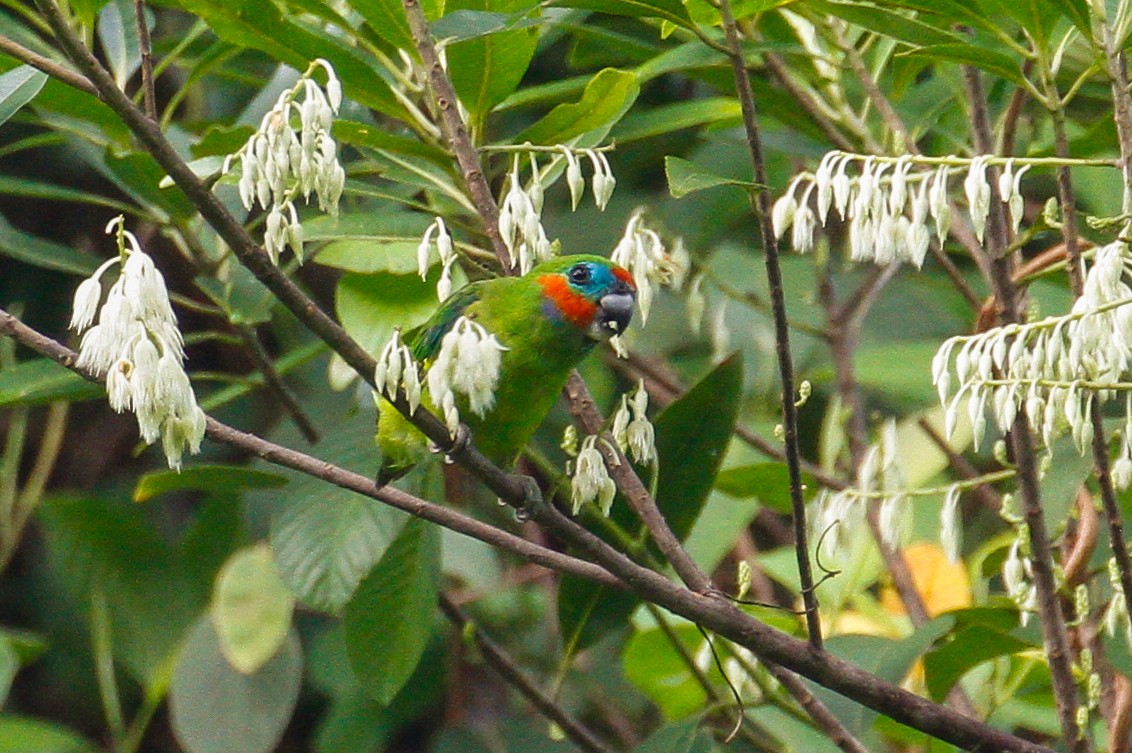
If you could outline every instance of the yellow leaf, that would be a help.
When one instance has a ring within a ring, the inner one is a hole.
[[[915,586],[923,601],[929,615],[933,618],[945,612],[971,606],[972,595],[966,567],[962,562],[951,563],[942,548],[935,542],[917,542],[901,551],[910,569]],[[904,608],[894,588],[886,586],[881,595],[881,603],[885,610],[892,614],[905,614]]]

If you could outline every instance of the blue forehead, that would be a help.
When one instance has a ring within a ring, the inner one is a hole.
[[[579,266],[586,267],[590,273],[590,281],[586,284],[580,285],[570,282],[571,287],[587,295],[599,294],[613,286],[617,280],[611,268],[607,265],[596,262],[586,261],[573,265],[570,269]],[[566,271],[568,281],[569,279],[569,270]]]

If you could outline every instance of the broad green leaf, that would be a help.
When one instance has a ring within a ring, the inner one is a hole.
[[[763,505],[758,497],[735,498],[714,490],[709,496],[699,517],[684,542],[685,548],[704,572],[713,572],[731,550]]]
[[[43,87],[48,78],[46,74],[26,64],[0,74],[0,124],[4,123],[21,108],[35,97]]]
[[[98,35],[108,64],[118,88],[125,89],[130,79],[141,65],[141,54],[133,4],[127,0],[112,0],[103,7],[98,19]]]
[[[667,635],[659,627],[634,634],[623,651],[622,660],[625,677],[659,707],[665,718],[671,720],[681,719],[702,708],[707,696],[685,661],[673,646]],[[682,623],[672,626],[686,653],[695,656],[704,647],[704,638],[693,624]]]
[[[91,192],[43,181],[6,175],[0,177],[0,194],[4,194],[53,201],[87,203],[96,206],[106,207],[124,212],[131,212],[135,209],[132,205]]]
[[[974,624],[958,630],[946,643],[926,654],[924,660],[926,682],[929,693],[935,700],[942,701],[965,673],[984,661],[1032,648],[1031,644],[1008,633],[986,624]]]
[[[984,47],[967,44],[938,44],[922,46],[905,54],[925,57],[934,60],[942,60],[976,67],[1014,83],[1024,85],[1020,62],[1006,53]]]
[[[680,0],[557,0],[553,5],[561,7],[586,9],[614,15],[634,17],[648,17],[665,19],[679,26],[688,26],[690,22],[686,9]]]
[[[210,300],[224,311],[233,324],[257,325],[270,321],[275,300],[274,294],[244,266],[233,262],[229,264],[222,278],[203,275],[196,277],[194,281],[198,288],[208,296]]]
[[[710,735],[703,726],[704,722],[696,714],[689,718],[667,724],[654,732],[641,744],[633,749],[633,753],[709,753],[717,748]]]
[[[249,676],[260,670],[280,649],[290,629],[294,598],[279,577],[270,548],[262,543],[235,553],[225,564],[218,575],[209,612],[222,652],[232,667]]]
[[[831,2],[817,2],[810,0],[814,6],[830,14],[887,37],[918,47],[933,45],[965,45],[964,39],[951,31],[925,22],[895,10],[891,10],[879,4],[838,0]]]
[[[420,237],[388,235],[371,237],[366,239],[350,239],[330,242],[320,250],[315,258],[318,263],[352,273],[367,274],[386,272],[398,275],[409,275],[417,271],[417,250],[421,241]]]
[[[40,405],[59,400],[74,402],[99,398],[105,395],[105,388],[100,384],[88,381],[76,373],[46,358],[38,358],[22,362],[0,371],[0,407],[11,405]]]
[[[733,433],[743,384],[743,366],[741,354],[735,353],[724,361],[680,398],[668,406],[655,420],[656,447],[659,458],[659,476],[655,501],[675,534],[682,539],[688,534],[709,494]]]
[[[70,589],[87,600],[95,589],[103,595],[108,608],[115,656],[145,688],[159,688],[164,684],[170,664],[196,614],[204,606],[207,590],[193,581],[200,574],[184,569],[163,538],[145,522],[141,510],[129,502],[93,497],[56,497],[45,500],[38,513],[46,531],[52,565],[65,577]]]
[[[206,615],[201,615],[188,636],[174,671],[170,697],[170,712],[174,734],[189,753],[267,753],[275,748],[289,723],[298,697],[302,676],[302,654],[297,636],[292,631],[275,657],[254,674],[245,675],[231,667],[222,652],[220,642],[211,622]]]
[[[304,23],[299,16],[284,15],[279,6],[269,0],[242,0],[236,3],[219,0],[164,0],[164,4],[172,5],[203,19],[217,36],[232,44],[259,50],[298,70],[305,70],[310,61],[320,57],[330,61],[342,83],[346,95],[358,103],[394,117],[404,116],[403,108],[392,94],[386,81],[370,58],[342,38],[318,27]]]
[[[415,49],[404,10],[399,0],[352,0],[350,6],[360,14],[372,31],[395,48],[410,50]],[[427,18],[434,19],[439,15],[439,8],[443,6],[443,0],[425,0],[421,4]]]
[[[699,167],[692,162],[676,157],[668,156],[664,159],[670,194],[677,199],[690,193],[710,188],[726,185],[737,186],[745,188],[755,188],[754,183],[732,179]]]
[[[715,97],[663,105],[648,109],[642,108],[628,114],[612,131],[612,138],[619,144],[626,143],[704,125],[720,125],[737,124],[742,120],[738,100],[725,97]],[[669,156],[665,161],[675,160],[688,161]],[[726,183],[740,183],[730,179],[722,179]],[[690,191],[672,195],[679,198]],[[674,189],[670,177],[670,191]]]
[[[499,12],[461,9],[447,13],[429,26],[431,31],[436,40],[443,40],[450,44],[486,36],[500,32],[540,26],[545,22],[541,17],[530,13],[530,3],[522,3],[522,10],[515,12]]]
[[[898,341],[863,345],[857,352],[855,362],[858,381],[864,386],[874,389],[887,400],[904,400],[919,406],[938,404],[937,392],[931,381],[931,361],[939,347],[939,342],[927,341],[902,342]]]
[[[103,156],[103,164],[108,173],[107,177],[113,180],[124,190],[141,203],[178,218],[186,220],[196,214],[195,209],[180,189],[175,187],[165,188],[160,187],[165,172],[148,153],[131,151],[121,152],[109,147]]]
[[[382,556],[405,523],[406,514],[377,502],[345,491],[327,490],[324,484],[301,486],[293,481],[283,510],[272,523],[271,541],[281,576],[302,602],[314,608],[335,612],[349,601],[360,582]],[[304,500],[296,491],[301,487],[308,495]]]
[[[487,114],[517,88],[528,68],[538,40],[538,26],[529,26],[525,28],[502,31],[449,44],[446,48],[449,74],[458,96],[468,111],[473,132],[482,133]],[[531,7],[529,0],[447,0],[446,11],[496,11],[506,13],[521,13],[529,11]]]
[[[639,599],[631,593],[610,588],[576,576],[564,575],[559,580],[557,605],[558,617],[564,645],[569,653],[576,653],[607,637],[621,633],[629,623],[629,619],[639,604]]]
[[[344,622],[346,645],[351,665],[363,689],[379,703],[389,704],[412,674],[432,633],[436,617],[440,565],[439,532],[435,526],[413,517],[407,522],[375,568],[362,582],[353,598],[345,607]]]
[[[347,273],[342,276],[337,287],[336,306],[339,319],[347,332],[369,352],[378,352],[392,334],[395,327],[407,329],[423,323],[438,306],[435,286],[440,274],[439,266],[435,266],[424,282],[415,273],[401,275],[384,273],[366,274]],[[344,382],[335,380],[335,388],[343,388],[353,376],[349,374]]]
[[[740,21],[766,11],[796,2],[796,0],[737,0],[732,6],[732,12],[735,19]],[[690,18],[697,24],[712,26],[717,26],[721,24],[721,17],[718,9],[707,0],[683,0]]]
[[[286,478],[280,474],[242,467],[218,465],[196,465],[184,468],[180,471],[157,471],[145,474],[138,480],[133,496],[134,502],[144,502],[163,494],[176,491],[195,490],[218,494],[237,493],[244,489],[265,489],[282,487],[286,482]]]
[[[422,142],[415,138],[390,132],[388,129],[377,126],[340,118],[335,120],[332,131],[334,137],[342,143],[362,147],[392,150],[403,155],[411,154],[429,158],[441,166],[450,166],[450,159],[445,153],[434,146]]]
[[[635,100],[639,92],[639,86],[634,73],[608,68],[597,73],[587,85],[580,101],[556,106],[547,115],[512,139],[517,143],[528,141],[534,144],[545,145],[562,144],[589,132],[608,128],[622,117]]]
[[[735,467],[720,471],[715,480],[715,487],[728,495],[741,498],[752,497],[758,498],[763,504],[780,513],[789,514],[793,508],[789,488],[789,472],[784,463],[766,462]],[[812,481],[803,475],[803,483],[812,487]]]
[[[19,653],[13,643],[6,635],[0,634],[0,708],[6,703],[11,685],[21,665]]]
[[[0,254],[24,263],[41,268],[87,276],[97,268],[99,261],[91,255],[79,252],[69,247],[20,230],[11,225],[4,216],[0,213]]]
[[[50,722],[31,718],[6,715],[0,717],[0,753],[94,753],[102,749],[84,739],[76,732]]]

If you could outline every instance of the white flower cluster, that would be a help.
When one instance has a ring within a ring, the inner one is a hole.
[[[642,464],[650,464],[657,460],[654,428],[647,418],[648,394],[644,386],[643,380],[639,380],[637,387],[631,398],[626,394],[622,396],[621,403],[614,416],[611,432],[622,451],[631,455],[636,462]]]
[[[375,387],[377,392],[385,395],[391,399],[395,399],[399,390],[403,389],[410,406],[410,414],[415,413],[421,402],[422,391],[418,368],[408,347],[402,343],[399,328],[395,328],[392,336],[378,357],[374,378]]]
[[[572,462],[573,468],[571,483],[572,514],[577,515],[583,505],[595,500],[604,515],[609,515],[616,492],[616,486],[606,468],[603,456],[597,447],[597,442],[601,441],[598,435],[590,435],[583,439],[579,452]]]
[[[308,69],[293,88],[282,93],[274,106],[263,118],[257,131],[240,150],[226,159],[223,170],[226,174],[234,158],[239,158],[241,169],[239,192],[242,203],[249,211],[257,201],[268,213],[265,223],[265,248],[275,264],[285,246],[290,245],[297,258],[303,259],[303,232],[294,203],[300,194],[308,201],[314,192],[320,209],[336,216],[345,181],[345,172],[338,160],[336,143],[331,134],[331,126],[342,100],[341,85],[329,63],[319,58]],[[325,70],[328,79],[325,91],[313,80],[313,72],[320,67]],[[298,118],[298,129],[291,123],[293,114]]]
[[[833,492],[826,490],[818,497],[816,513],[811,516],[814,539],[822,542],[822,556],[833,561],[844,544],[853,539],[864,526],[867,500],[880,499],[879,526],[886,542],[892,546],[899,546],[907,531],[909,493],[905,480],[897,463],[897,435],[895,421],[889,420],[884,425],[878,442],[869,447],[857,473],[858,485]]]
[[[456,403],[456,392],[467,396],[470,411],[481,417],[494,406],[495,394],[500,374],[501,354],[508,349],[501,344],[496,337],[475,321],[461,316],[443,338],[438,354],[428,370],[426,380],[431,399],[441,412],[451,435],[455,437],[458,430],[460,418]]]
[[[513,265],[517,263],[521,274],[526,274],[537,262],[549,259],[553,254],[553,249],[540,219],[543,203],[543,189],[538,170],[535,165],[530,188],[524,190],[520,172],[520,156],[515,154],[509,178],[509,189],[501,203],[498,224],[499,230]]]
[[[524,189],[520,171],[520,154],[514,156],[509,177],[509,187],[501,202],[498,226],[512,264],[517,264],[522,275],[539,261],[549,259],[555,252],[553,244],[549,241],[541,221],[545,188],[544,177],[554,169],[554,161],[544,172],[538,165],[535,150],[529,153],[531,179],[528,187]],[[612,195],[616,184],[610,165],[603,152],[592,149],[576,151],[568,146],[560,145],[554,149],[555,159],[564,158],[566,162],[566,179],[571,194],[572,206],[575,211],[584,193],[585,185],[578,153],[588,157],[593,167],[592,188],[596,206],[603,211]]]
[[[1132,619],[1130,619],[1126,597],[1123,588],[1119,568],[1114,557],[1108,560],[1108,571],[1112,595],[1104,614],[1104,627],[1109,636],[1113,636],[1117,631],[1122,631],[1128,642],[1132,645]]]
[[[590,161],[593,169],[592,188],[595,204],[599,210],[604,211],[615,189],[616,181],[605,153],[591,149],[587,149],[582,152]],[[572,209],[576,210],[584,194],[585,186],[579,158],[571,148],[562,145],[561,150],[567,164],[566,177],[572,200]],[[539,174],[536,168],[535,175]]]
[[[452,239],[442,218],[437,217],[433,224],[429,226],[419,245],[417,254],[418,272],[422,280],[426,280],[430,263],[433,234],[436,234],[436,249],[442,265],[441,276],[437,284],[437,295],[440,301],[446,300],[452,294],[452,268],[457,258]]]
[[[1086,275],[1083,295],[1076,300],[1070,314],[1025,324],[1009,324],[977,335],[954,337],[944,343],[932,361],[933,382],[946,409],[946,429],[949,436],[956,425],[959,410],[965,406],[973,428],[976,447],[985,430],[987,406],[998,428],[1005,433],[1020,413],[1026,416],[1033,430],[1041,435],[1047,448],[1059,433],[1069,428],[1080,452],[1084,453],[1092,438],[1091,408],[1094,394],[1105,400],[1113,395],[1132,355],[1132,289],[1125,280],[1129,261],[1126,244],[1120,240],[1098,250],[1093,264]],[[950,394],[953,370],[959,386],[954,396]]]
[[[951,218],[947,180],[952,167],[968,167],[964,186],[975,231],[981,241],[989,212],[991,191],[985,175],[989,157],[926,159],[905,155],[895,159],[833,151],[823,157],[816,172],[798,174],[772,208],[772,226],[777,239],[791,229],[791,248],[804,254],[814,247],[814,233],[819,223],[824,226],[835,208],[841,220],[849,221],[850,258],[854,261],[871,261],[881,265],[904,260],[920,268],[925,258],[932,234],[927,219],[932,218],[935,233],[942,244],[950,228]],[[1019,192],[1020,178],[1030,168],[1027,164],[1015,173],[1012,160],[1008,160],[999,180],[1000,195],[1010,208],[1016,230],[1022,215],[1022,198]],[[912,172],[915,165],[936,164],[934,171]],[[847,173],[848,167],[858,164],[856,176]],[[800,200],[797,194],[804,183]]]
[[[637,301],[643,323],[647,321],[653,298],[655,286],[662,285],[678,290],[682,287],[690,267],[690,259],[683,243],[678,241],[671,253],[666,250],[658,233],[644,224],[644,208],[639,208],[631,216],[624,233],[611,256],[612,261],[628,270],[632,274],[637,290]]]
[[[136,415],[142,439],[151,445],[160,437],[169,467],[179,470],[184,452],[198,453],[205,429],[205,414],[198,406],[188,377],[183,368],[183,341],[172,310],[163,277],[149,256],[142,251],[135,236],[123,228],[123,219],[120,215],[107,226],[107,233],[117,231],[119,254],[102,265],[76,291],[70,327],[83,335],[76,365],[98,375],[105,375],[110,405],[116,412],[131,411]],[[106,294],[106,301],[99,307],[102,296],[101,277],[111,266],[121,263],[121,273]]]
[[[1008,596],[1014,601],[1020,612],[1020,622],[1024,627],[1037,608],[1037,588],[1033,582],[1032,561],[1028,555],[1028,536],[1026,526],[1018,525],[1016,537],[1002,566],[1002,578]]]

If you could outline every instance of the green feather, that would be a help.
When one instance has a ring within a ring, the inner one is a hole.
[[[406,337],[415,358],[427,367],[438,351],[443,337],[462,315],[474,320],[494,335],[507,350],[501,355],[501,371],[493,408],[482,419],[471,412],[464,401],[457,401],[462,421],[469,426],[475,446],[496,464],[509,468],[556,401],[572,369],[591,351],[596,342],[584,331],[564,320],[554,320],[543,313],[544,294],[536,279],[539,275],[561,273],[580,261],[610,262],[598,256],[576,255],[557,258],[538,266],[524,277],[494,279],[472,283],[451,296],[424,325]],[[388,401],[380,399],[377,441],[384,457],[378,481],[381,485],[402,475],[428,455],[428,441]],[[427,393],[421,403],[431,410],[435,408]]]

